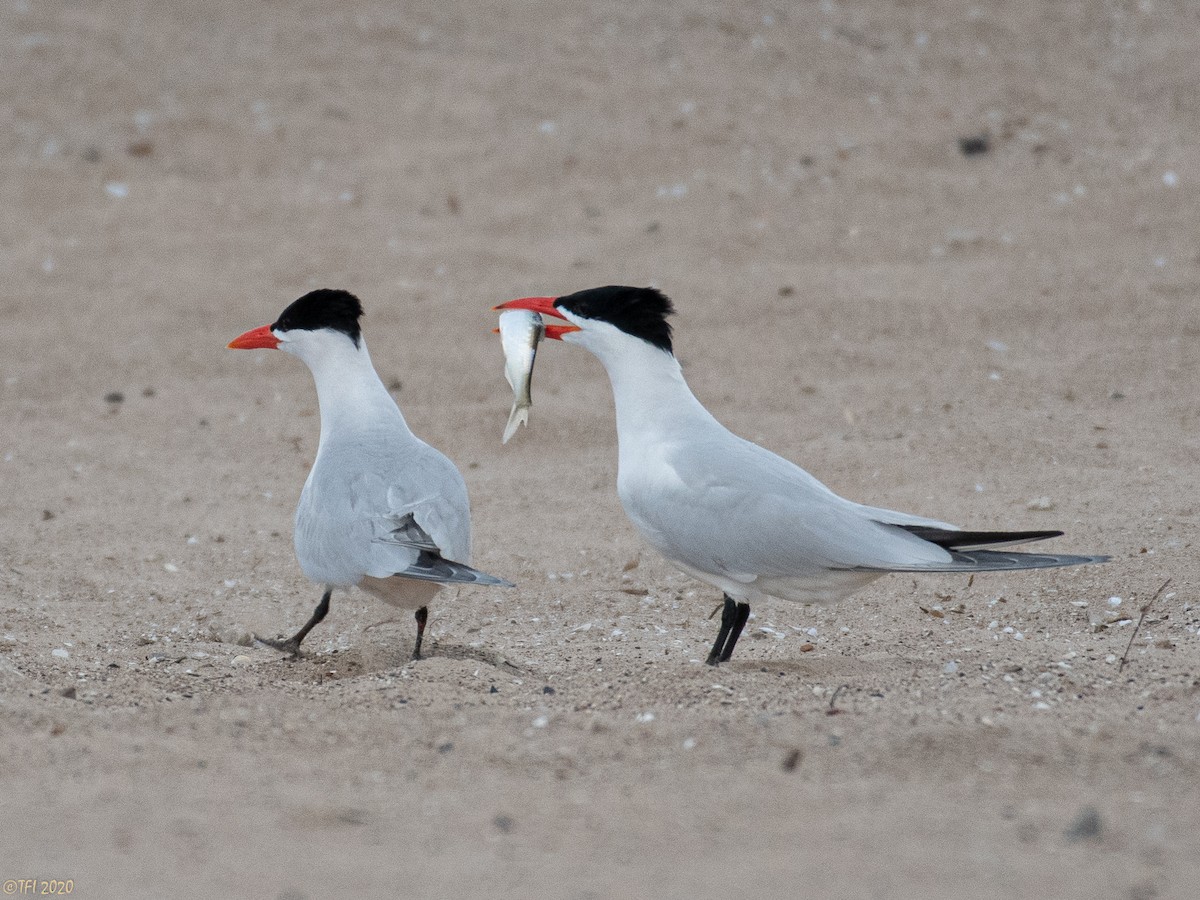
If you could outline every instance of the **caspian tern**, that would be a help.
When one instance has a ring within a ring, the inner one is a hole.
[[[914,515],[862,505],[840,497],[799,466],[726,430],[690,391],[672,351],[669,298],[656,289],[609,285],[559,297],[529,297],[500,304],[496,309],[526,309],[569,322],[550,337],[582,346],[597,356],[607,371],[614,395],[619,449],[617,491],[626,513],[649,544],[686,573],[723,591],[724,604],[720,630],[706,662],[713,665],[729,660],[750,613],[750,602],[766,598],[819,603],[838,601],[888,572],[977,572],[1065,566],[1105,561],[1109,557],[1012,553],[983,548],[1061,536],[1061,531],[979,532]]]
[[[471,530],[467,490],[461,474],[447,457],[415,436],[374,369],[359,325],[362,309],[359,299],[344,290],[311,291],[290,304],[273,324],[247,331],[227,345],[233,349],[280,349],[299,357],[313,373],[318,397],[321,429],[316,457],[301,494],[295,517],[294,548],[306,577],[326,588],[310,620],[291,639],[256,639],[295,657],[304,638],[327,615],[333,589],[356,586],[393,606],[415,610],[417,634],[412,657],[419,660],[430,601],[445,584],[476,584],[513,587],[509,582],[470,568]]]

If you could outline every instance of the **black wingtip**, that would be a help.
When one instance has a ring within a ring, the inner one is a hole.
[[[490,575],[465,564],[446,559],[436,551],[423,549],[419,551],[417,560],[405,570],[394,573],[395,577],[400,577],[449,584],[472,584],[511,588],[517,587],[506,580]]]
[[[912,525],[898,525],[903,529],[917,537],[948,550],[964,550],[983,547],[1029,543],[1063,536],[1064,532],[1060,530],[990,531],[969,531],[942,529],[930,526]]]

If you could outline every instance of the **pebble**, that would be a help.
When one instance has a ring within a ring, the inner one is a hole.
[[[1094,807],[1089,805],[1082,808],[1076,818],[1064,832],[1065,837],[1072,842],[1084,840],[1097,840],[1102,836],[1103,824],[1098,810]]]
[[[216,642],[245,647],[254,646],[254,637],[252,633],[241,627],[232,625],[219,629],[213,627],[210,632],[212,637]]]
[[[974,156],[988,153],[991,148],[990,136],[984,133],[982,134],[972,135],[960,137],[957,142],[960,153],[965,156]]]
[[[230,664],[231,666],[240,667],[250,665],[252,662],[251,656],[240,654],[231,659]]]
[[[1047,496],[1031,498],[1026,504],[1026,508],[1030,510],[1047,511],[1055,509],[1055,504],[1051,497]]]
[[[65,659],[69,658],[70,654],[66,649],[62,648],[56,648],[51,651],[51,656],[58,658]]]

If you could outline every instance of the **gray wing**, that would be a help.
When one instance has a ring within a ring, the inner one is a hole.
[[[386,537],[376,538],[377,542],[416,553],[415,559],[404,568],[391,574],[403,577],[443,583],[470,583],[496,586],[515,587],[512,583],[472,568],[468,565],[444,558],[439,548],[432,538],[417,522],[413,511],[391,520],[396,526]]]
[[[627,512],[650,542],[665,555],[697,570],[718,573],[746,584],[760,577],[814,576],[832,569],[889,569],[951,563],[951,553],[885,521],[953,529],[952,525],[901,513],[866,507],[841,498],[799,467],[761,447],[728,433],[703,443],[662,445],[653,458],[642,458],[619,487]]]
[[[447,457],[422,441],[405,459],[405,479],[393,479],[386,487],[386,506],[375,518],[375,533],[372,543],[372,569],[369,574],[379,577],[396,576],[438,582],[512,586],[509,582],[474,569],[469,564],[471,548],[469,503],[465,484],[459,471]]]
[[[423,580],[464,583],[507,584],[470,567],[471,537],[470,512],[465,483],[454,464],[437,450],[414,438],[398,446],[394,433],[356,434],[354,441],[323,447],[302,494],[296,518],[296,548],[305,572],[315,581],[333,584],[356,583],[364,575],[380,578],[398,576]]]
[[[937,520],[855,503],[839,496],[797,465],[728,432],[706,443],[667,446],[654,458],[640,460],[632,481],[623,486],[622,499],[630,516],[651,543],[667,556],[695,570],[719,574],[746,584],[759,578],[820,577],[832,570],[895,572],[981,571],[1061,566],[1104,561],[1107,557],[1012,553],[978,548],[983,546],[1030,541],[1056,536],[1061,532],[967,532]]]

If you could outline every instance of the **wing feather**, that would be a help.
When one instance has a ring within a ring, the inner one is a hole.
[[[650,542],[666,556],[691,568],[747,582],[760,577],[818,576],[831,569],[878,568],[949,563],[951,553],[902,529],[880,522],[880,513],[903,521],[942,526],[933,520],[863,506],[841,498],[808,473],[783,458],[726,432],[728,439],[702,444],[660,444],[656,456],[640,458],[632,477],[622,478],[618,487],[627,512]]]
[[[353,442],[323,446],[303,491],[296,515],[296,552],[307,575],[315,581],[338,585],[355,584],[365,575],[380,578],[396,576],[429,581],[508,584],[470,567],[471,538],[469,505],[465,483],[454,464],[437,450],[414,438],[399,451],[393,431],[376,434],[355,434]]]

